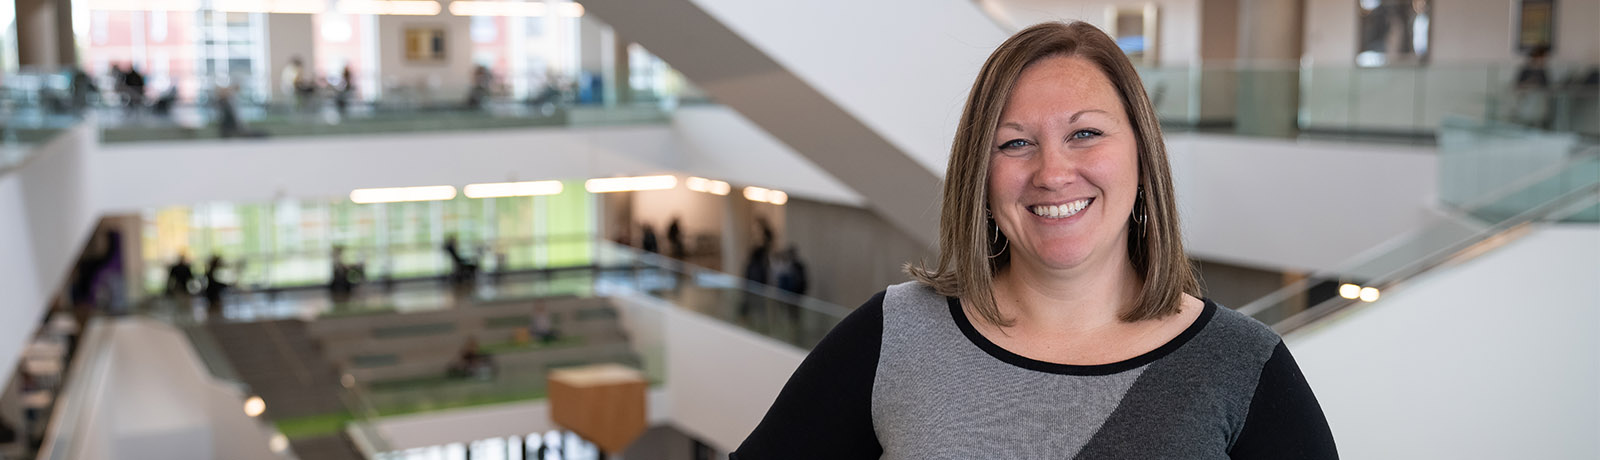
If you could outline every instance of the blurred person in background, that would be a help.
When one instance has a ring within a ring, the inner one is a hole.
[[[534,337],[538,339],[542,344],[548,344],[554,341],[558,337],[558,333],[555,328],[553,319],[546,306],[541,304],[536,306],[530,322],[530,331]]]
[[[170,117],[177,102],[178,94],[178,88],[174,85],[162,91],[155,102],[151,106],[151,110],[152,114],[158,117],[165,118]]]
[[[212,100],[214,115],[218,121],[219,137],[226,138],[245,137],[250,138],[267,136],[265,132],[251,129],[245,125],[239,114],[234,101],[236,92],[234,86],[222,85],[214,90]]]
[[[280,89],[283,94],[291,96],[295,110],[304,111],[312,110],[316,87],[314,80],[311,74],[305,67],[302,60],[299,56],[293,56],[280,74]]]
[[[347,115],[348,105],[354,94],[355,89],[353,81],[353,72],[350,66],[346,65],[343,69],[341,73],[336,79],[332,79],[329,86],[333,89],[335,106],[338,115],[342,118]]]
[[[1512,119],[1517,123],[1541,128],[1547,125],[1551,106],[1550,79],[1547,60],[1550,48],[1546,46],[1536,46],[1528,51],[1527,58],[1519,70],[1513,90]]]
[[[805,265],[798,256],[798,249],[796,245],[791,245],[785,250],[779,252],[776,259],[775,280],[777,287],[786,291],[802,295],[806,294],[808,287]]]
[[[191,286],[195,279],[185,252],[179,252],[177,258],[173,264],[168,267],[168,276],[166,286],[166,292],[168,296],[183,300],[193,293]]]
[[[463,345],[456,360],[451,362],[446,372],[447,376],[457,378],[471,378],[488,379],[493,377],[497,369],[492,357],[481,350],[475,337],[469,337]]]
[[[456,235],[452,233],[446,236],[442,247],[450,261],[452,269],[450,276],[451,282],[459,286],[466,285],[475,278],[478,267],[477,263],[460,252]]]
[[[641,242],[641,247],[643,251],[650,253],[659,253],[659,241],[652,225],[647,222],[641,222],[641,229],[642,233]]]
[[[203,293],[207,304],[208,311],[214,315],[219,315],[223,306],[223,296],[231,284],[224,281],[222,272],[226,267],[224,260],[218,255],[213,254],[209,260],[203,273],[204,283]]]
[[[668,255],[672,258],[680,261],[685,259],[686,255],[686,250],[683,238],[683,233],[680,226],[680,220],[676,215],[670,219],[666,234],[668,246]]]
[[[752,285],[751,283],[762,285],[770,284],[771,255],[774,235],[772,229],[765,219],[758,218],[756,222],[758,226],[759,238],[757,245],[752,248],[746,262],[744,273],[747,282],[747,289],[758,289],[763,286]],[[746,292],[740,307],[740,318],[748,319],[765,304],[765,298]]]
[[[120,73],[119,91],[123,96],[126,112],[131,115],[137,115],[144,106],[146,97],[146,83],[145,78],[132,63],[128,63],[124,71]]]
[[[360,282],[364,279],[364,263],[345,263],[344,258],[344,247],[335,245],[332,249],[331,257],[332,261],[331,277],[329,287],[331,296],[334,302],[339,303],[347,302]]]
[[[481,64],[474,67],[469,92],[466,103],[467,109],[480,109],[486,106],[490,97],[494,79],[493,75],[487,66]]]
[[[70,107],[73,113],[81,114],[94,104],[94,99],[99,96],[99,89],[88,74],[81,67],[75,66],[70,69]]]

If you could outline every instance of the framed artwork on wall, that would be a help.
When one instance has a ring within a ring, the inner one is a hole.
[[[442,27],[409,27],[404,30],[405,36],[405,53],[406,61],[412,63],[442,63],[447,59],[446,44],[446,30]]]
[[[1519,53],[1525,54],[1536,47],[1553,48],[1554,42],[1554,0],[1521,0],[1518,10],[1518,23],[1516,49]]]
[[[1158,9],[1154,3],[1147,3],[1141,7],[1109,6],[1106,11],[1106,31],[1126,54],[1135,65],[1154,66],[1158,64]]]
[[[1396,65],[1423,65],[1429,58],[1432,0],[1356,0],[1358,11],[1358,50],[1355,64],[1360,67],[1378,67]]]

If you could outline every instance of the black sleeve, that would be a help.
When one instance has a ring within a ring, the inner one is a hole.
[[[882,339],[883,312],[882,307],[884,293],[880,292],[840,322],[810,353],[790,378],[761,422],[731,456],[732,460],[797,459],[878,459],[882,452],[871,419],[871,396]]]
[[[1333,437],[1322,410],[1296,362],[1281,340],[1262,370],[1243,429],[1229,453],[1232,459],[1282,459],[1289,458],[1309,460],[1337,459],[1338,455]]]

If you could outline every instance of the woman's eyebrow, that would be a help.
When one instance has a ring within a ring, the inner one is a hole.
[[[1077,122],[1080,116],[1092,112],[1097,112],[1106,115],[1110,113],[1103,110],[1097,109],[1087,109],[1078,112],[1072,115],[1069,119],[1069,123],[1073,123]]]
[[[1069,123],[1076,123],[1081,116],[1087,113],[1099,113],[1103,115],[1110,115],[1110,113],[1104,110],[1098,109],[1086,109],[1077,112],[1070,116],[1068,120]],[[1011,128],[1018,131],[1027,131],[1020,122],[1010,121],[1001,123],[997,128]]]

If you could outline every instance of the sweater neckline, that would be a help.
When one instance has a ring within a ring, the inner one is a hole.
[[[1015,366],[1035,371],[1055,374],[1085,376],[1099,376],[1116,374],[1141,367],[1160,359],[1180,348],[1205,328],[1214,315],[1217,305],[1209,299],[1203,299],[1204,307],[1200,315],[1183,332],[1156,349],[1125,360],[1111,363],[1094,365],[1077,365],[1056,363],[1028,358],[1005,349],[994,343],[977,331],[965,313],[958,297],[947,297],[950,313],[957,326],[970,342],[994,358]]]

